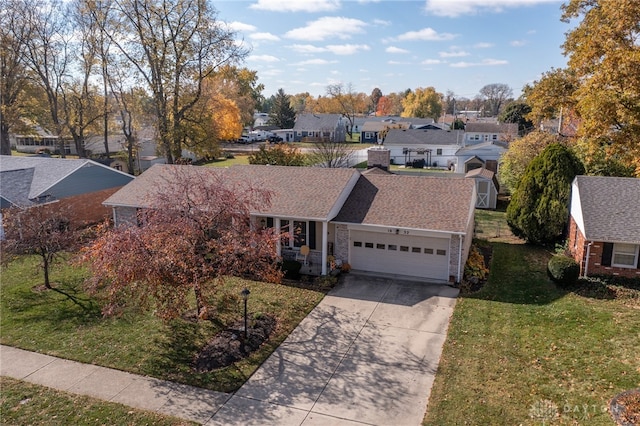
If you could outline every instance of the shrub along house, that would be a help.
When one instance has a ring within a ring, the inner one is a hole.
[[[568,248],[572,256],[580,264],[582,276],[595,275],[617,275],[627,277],[640,277],[640,179],[632,178],[592,176],[577,176],[572,183],[568,243]]]
[[[348,263],[356,270],[402,275],[438,282],[460,281],[473,235],[474,209],[476,194],[474,180],[391,175],[347,169],[271,166],[234,166],[227,169],[212,169],[193,166],[155,165],[105,201],[105,205],[112,207],[115,225],[135,222],[137,209],[150,207],[148,200],[155,188],[175,176],[175,169],[189,167],[191,172],[222,174],[225,182],[235,185],[251,185],[270,191],[272,195],[270,204],[251,212],[253,226],[274,228],[289,231],[290,238],[276,249],[283,258],[302,259],[305,264],[303,272],[324,275],[328,273],[331,259]]]

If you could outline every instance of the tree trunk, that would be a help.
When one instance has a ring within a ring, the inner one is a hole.
[[[49,258],[48,253],[44,252],[41,255],[43,259],[44,280],[44,284],[47,289],[51,289],[49,274]]]
[[[0,114],[0,155],[11,155],[11,148],[9,136],[9,127],[1,113]]]

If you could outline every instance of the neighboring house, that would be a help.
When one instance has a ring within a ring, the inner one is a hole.
[[[409,129],[411,126],[411,122],[390,120],[391,121],[368,121],[363,123],[360,127],[360,143],[379,144],[383,142],[384,131],[391,128],[400,129]]]
[[[518,123],[502,123],[480,122],[467,122],[465,126],[465,145],[477,144],[483,142],[508,142],[512,141],[518,137]]]
[[[466,173],[465,178],[475,179],[476,185],[476,189],[477,195],[476,208],[489,209],[496,209],[499,190],[499,184],[495,173],[494,172],[483,167],[484,168],[476,168]]]
[[[132,176],[88,159],[65,159],[37,157],[0,156],[0,209],[15,207],[26,208],[45,203],[55,202],[68,203],[73,215],[71,219],[83,223],[95,223],[109,216],[109,210],[103,206],[102,202],[120,188],[133,180]]]
[[[640,278],[640,179],[634,178],[590,176],[577,176],[572,183],[568,243],[568,248],[571,254],[580,265],[582,275],[616,275]]]
[[[394,164],[406,164],[404,165],[416,164],[413,162],[424,160],[424,165],[428,167],[436,167],[452,169],[455,168],[456,160],[456,153],[462,146],[464,135],[464,131],[452,131],[436,129],[390,129],[387,134],[384,140],[384,147],[390,150],[392,160]]]
[[[295,142],[307,141],[311,142],[318,141],[345,142],[346,138],[346,130],[347,120],[340,114],[301,114],[297,115],[293,130]]]
[[[33,133],[27,134],[10,134],[10,143],[12,148],[19,152],[26,153],[36,153],[48,151],[52,153],[59,153],[60,147],[59,138],[49,132],[38,126],[34,126]],[[70,154],[76,150],[72,140],[69,139],[64,141],[63,147],[65,154]]]
[[[278,254],[286,258],[295,258],[304,246],[310,247],[308,261],[317,274],[327,274],[330,256],[341,262],[348,262],[354,270],[403,275],[439,282],[460,281],[473,235],[474,211],[476,197],[474,181],[464,179],[456,179],[391,175],[347,169],[271,166],[234,166],[227,169],[217,169],[192,166],[156,165],[106,200],[105,205],[112,207],[115,224],[136,223],[138,209],[153,207],[149,202],[154,191],[169,179],[176,179],[176,173],[223,174],[225,182],[234,185],[253,185],[271,192],[271,204],[250,213],[255,226],[290,231],[290,239],[278,247]]]
[[[507,143],[496,141],[489,141],[471,145],[460,148],[456,153],[456,162],[457,166],[456,171],[462,173],[466,173],[474,169],[483,167],[488,169],[497,174],[501,157],[507,150]]]

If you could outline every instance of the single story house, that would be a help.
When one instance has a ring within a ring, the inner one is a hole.
[[[499,141],[504,142],[508,142],[512,141],[518,137],[518,123],[505,123],[483,122],[467,122],[465,125],[465,145],[470,145],[485,142]]]
[[[278,247],[278,254],[286,258],[295,258],[303,246],[309,247],[308,263],[316,268],[315,274],[327,274],[330,256],[339,261],[349,263],[354,270],[401,275],[437,282],[460,281],[473,236],[474,210],[476,199],[474,180],[393,175],[353,169],[244,165],[235,166],[225,169],[216,169],[193,166],[155,165],[107,199],[104,204],[112,208],[115,224],[135,223],[138,209],[154,207],[149,202],[154,189],[176,176],[176,170],[185,170],[189,173],[222,174],[225,182],[234,185],[251,185],[271,191],[271,204],[251,212],[252,222],[256,227],[274,227],[277,231],[289,229],[291,238]]]
[[[476,208],[489,209],[496,209],[499,190],[499,184],[495,173],[492,171],[483,167],[474,169],[465,174],[465,178],[474,179],[476,183],[477,200],[476,204]]]
[[[456,152],[463,146],[464,132],[460,130],[453,131],[438,129],[389,129],[383,143],[384,147],[390,150],[392,160],[394,164],[410,164],[416,160],[423,160],[424,165],[428,167],[436,167],[452,169],[456,166]]]
[[[457,172],[466,173],[476,168],[485,168],[490,170],[497,174],[501,157],[507,150],[507,144],[499,141],[489,141],[462,147],[456,152]]]
[[[72,220],[76,220],[82,223],[93,223],[98,222],[109,216],[109,210],[101,203],[116,191],[133,180],[133,176],[88,159],[65,159],[42,157],[0,156],[0,209],[13,207],[28,208],[39,204],[55,202],[69,203],[73,216]]]
[[[310,114],[301,114],[297,115],[293,129],[295,142],[308,141],[320,141],[325,140],[335,142],[344,142],[346,139],[346,132],[347,120],[340,114]]]
[[[381,144],[383,140],[384,131],[391,128],[400,129],[409,129],[411,126],[411,122],[390,120],[392,121],[368,121],[363,123],[360,128],[360,143]]]
[[[627,277],[640,277],[640,179],[634,178],[591,176],[577,176],[572,183],[568,243],[568,248],[571,254],[580,265],[582,276],[595,275],[617,275]]]

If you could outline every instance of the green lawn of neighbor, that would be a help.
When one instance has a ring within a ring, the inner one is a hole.
[[[36,257],[24,256],[2,269],[0,308],[0,343],[60,357],[188,384],[224,392],[233,391],[240,386],[323,297],[321,292],[278,284],[270,284],[229,277],[219,290],[214,304],[218,313],[218,322],[177,320],[165,325],[151,313],[129,308],[121,318],[102,318],[99,300],[85,295],[81,285],[88,274],[85,269],[60,263],[53,271],[51,279],[55,287],[74,298],[49,290],[41,290],[42,276]],[[192,367],[193,358],[200,348],[221,328],[243,318],[243,303],[239,293],[246,287],[252,292],[248,302],[249,316],[261,313],[275,315],[279,323],[271,339],[251,356],[229,367],[207,373],[197,373]]]
[[[455,307],[423,425],[612,425],[613,421],[607,409],[610,399],[620,392],[640,386],[640,286],[634,288],[606,285],[599,282],[583,283],[571,291],[559,288],[546,277],[546,265],[551,253],[535,246],[496,241],[489,243],[494,249],[489,280],[481,291],[460,296]],[[502,237],[494,236],[497,223],[505,213],[485,211],[477,215],[483,235],[499,239],[505,237],[506,223],[501,224]]]
[[[135,409],[120,404],[98,400],[94,398],[67,393],[42,386],[36,385],[5,377],[0,377],[0,401],[1,423],[7,425],[45,425],[49,426],[84,425],[137,425],[178,426],[195,425],[196,423],[158,414]]]

